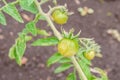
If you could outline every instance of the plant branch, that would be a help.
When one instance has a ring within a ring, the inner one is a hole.
[[[81,78],[83,79],[81,80],[88,80],[86,76],[82,70],[80,66],[76,60],[74,56],[72,56],[71,59],[74,65],[77,70],[80,77]]]
[[[5,5],[7,4],[6,0],[2,0]]]
[[[46,19],[54,33],[54,34],[58,39],[62,39],[62,37],[60,33],[55,27],[49,16],[45,13],[43,11],[40,5],[39,6],[39,2],[36,0],[35,1],[35,3],[39,11],[39,14],[43,15],[43,17],[44,15]]]
[[[14,1],[10,3],[14,5],[16,4],[20,1],[18,0]],[[5,7],[4,6],[0,8],[0,11],[3,11],[1,10]],[[5,0],[6,4],[8,3],[6,2]]]
[[[54,34],[58,39],[62,39],[62,36],[58,30],[57,30],[52,21],[50,18],[51,17],[47,14],[50,14],[52,12],[44,13],[40,5],[40,3],[36,0],[35,1],[35,3],[39,11],[39,14],[43,15],[43,17],[44,15],[46,19],[54,33]],[[78,72],[80,77],[84,80],[88,80],[85,75],[81,68],[76,60],[74,56],[72,57],[71,58],[71,59],[73,63],[76,68],[76,69]],[[53,10],[57,8],[60,8],[58,7],[51,9]]]

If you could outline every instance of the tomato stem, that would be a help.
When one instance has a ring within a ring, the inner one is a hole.
[[[88,80],[86,76],[82,70],[75,57],[73,56],[72,55],[71,59],[74,65],[77,70],[80,77],[81,78],[83,79],[81,80]]]
[[[60,33],[55,27],[52,21],[49,16],[50,15],[48,15],[45,13],[43,11],[40,5],[39,6],[39,2],[36,0],[35,1],[35,3],[38,9],[40,14],[44,16],[45,16],[46,19],[54,33],[54,34],[59,40],[63,38],[62,37]]]
[[[54,33],[54,34],[59,40],[62,39],[62,36],[58,30],[57,30],[52,21],[50,18],[49,14],[52,12],[50,11],[52,11],[57,8],[57,9],[61,7],[62,6],[54,8],[51,10],[49,11],[51,12],[46,13],[44,13],[41,7],[39,2],[36,0],[34,1],[39,11],[39,14],[43,15],[44,17],[45,15],[46,20],[49,24],[51,28]],[[71,58],[71,59],[75,67],[78,72],[80,77],[84,80],[88,80],[85,75],[80,66],[76,60],[74,56],[72,57]],[[64,6],[63,5],[63,7],[64,7]]]

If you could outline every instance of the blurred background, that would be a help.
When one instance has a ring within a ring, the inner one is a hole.
[[[81,37],[94,38],[97,43],[101,46],[101,50],[103,55],[103,58],[95,58],[95,60],[93,60],[93,66],[98,66],[108,72],[109,80],[119,80],[120,78],[120,51],[120,0],[58,0],[58,4],[62,4],[63,6],[66,2],[68,5],[68,10],[74,12],[74,14],[70,16],[69,20],[67,24],[63,25],[63,28],[68,31],[70,29],[74,27],[75,31],[75,33],[78,33],[80,29],[82,32],[80,36]],[[24,24],[19,23],[6,14],[5,15],[7,19],[7,26],[0,25],[0,80],[65,80],[65,76],[68,75],[69,71],[58,74],[54,74],[53,71],[55,69],[55,65],[54,65],[49,68],[46,67],[46,62],[47,60],[56,50],[55,46],[51,47],[34,47],[30,46],[31,41],[27,43],[27,48],[24,57],[27,61],[23,66],[19,66],[13,61],[8,58],[8,52],[10,47],[14,44],[15,40],[18,37],[17,33],[22,31],[26,23],[34,19],[34,15],[28,12],[24,11],[20,9],[19,5],[17,5],[20,13],[25,22]],[[80,7],[86,7],[94,9],[94,13],[83,16],[81,16],[77,9]],[[51,29],[47,26],[46,22],[40,21],[41,22],[37,23],[37,27],[44,29],[45,29],[50,33],[52,33]],[[45,12],[49,10],[48,9],[47,5],[52,3],[50,3],[50,2],[45,5],[43,5],[43,8]],[[0,7],[4,6],[3,5],[2,1],[0,1]],[[33,39],[41,38],[40,37],[42,36],[38,36]],[[61,30],[60,29],[59,25],[56,25],[59,30]],[[10,2],[14,0],[6,0]]]

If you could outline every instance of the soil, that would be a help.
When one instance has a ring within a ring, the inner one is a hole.
[[[110,35],[108,35],[106,31],[111,28],[113,29],[117,29],[120,33],[120,0],[105,0],[104,3],[101,3],[102,0],[80,0],[80,4],[78,5],[76,4],[74,0],[58,0],[59,5],[60,4],[66,4],[67,2],[69,11],[72,11],[76,13],[71,16],[70,17],[68,23],[64,25],[65,30],[69,30],[70,28],[74,27],[76,34],[80,29],[82,32],[80,37],[85,37],[94,38],[96,42],[100,44],[101,45],[101,49],[103,56],[103,58],[95,58],[94,62],[93,60],[93,65],[101,68],[107,71],[108,72],[109,80],[119,80],[120,78],[120,52],[120,42],[119,42]],[[25,53],[25,56],[28,60],[28,62],[24,65],[20,67],[13,61],[8,58],[8,52],[10,47],[11,47],[18,35],[16,34],[19,32],[23,29],[25,24],[30,20],[34,18],[34,15],[31,14],[20,9],[19,9],[22,16],[23,16],[25,23],[23,24],[21,24],[17,22],[9,16],[6,13],[7,22],[7,26],[0,25],[0,72],[0,80],[65,80],[65,77],[69,71],[68,72],[64,72],[60,74],[54,74],[53,71],[55,69],[55,65],[49,68],[46,67],[46,62],[49,57],[56,51],[55,47],[34,47],[30,46],[30,41],[27,45],[27,49]],[[94,9],[95,10],[94,14],[85,16],[85,17],[80,16],[79,12],[77,10],[78,7],[83,7],[86,6]],[[38,27],[46,29],[49,32],[51,32],[51,29],[45,25],[47,24],[42,21],[40,21],[37,25],[39,26]],[[111,16],[106,15],[109,13],[113,13],[112,14]],[[46,11],[48,10],[47,7],[43,7]],[[25,16],[28,16],[28,19],[26,20]],[[2,5],[1,1],[0,4]],[[40,37],[39,35],[38,38]],[[11,1],[13,0],[9,0]]]

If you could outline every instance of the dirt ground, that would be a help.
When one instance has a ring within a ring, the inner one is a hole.
[[[63,4],[67,2],[69,11],[74,11],[75,13],[74,15],[70,16],[68,23],[65,25],[64,26],[65,30],[68,30],[73,27],[75,28],[75,33],[77,33],[80,29],[82,32],[80,37],[85,37],[94,38],[96,42],[97,42],[101,45],[102,55],[103,53],[103,58],[95,58],[94,62],[93,60],[93,65],[95,66],[99,66],[99,67],[104,69],[107,71],[108,71],[109,80],[119,80],[120,78],[120,52],[120,42],[119,42],[110,35],[108,35],[106,31],[111,28],[113,29],[117,29],[120,33],[120,0],[105,0],[105,2],[104,3],[100,3],[100,0],[80,0],[80,5],[77,5],[74,0],[58,0],[59,4]],[[46,62],[49,56],[51,56],[56,50],[55,51],[54,47],[34,47],[30,46],[30,42],[28,43],[26,52],[25,53],[25,57],[29,58],[28,59],[28,61],[25,66],[24,64],[22,67],[20,67],[13,61],[8,58],[8,53],[9,49],[14,42],[15,38],[17,37],[17,33],[21,31],[24,27],[25,24],[21,24],[17,22],[13,19],[10,16],[6,15],[7,21],[8,26],[4,26],[0,25],[0,72],[0,80],[65,80],[65,76],[66,76],[68,72],[64,72],[60,74],[54,74],[53,71],[55,67],[54,64],[51,68],[47,68],[46,66]],[[86,6],[94,9],[95,11],[95,13],[91,15],[88,15],[84,17],[80,16],[79,12],[77,10],[78,7],[83,7]],[[43,21],[41,21],[36,25],[41,28],[47,29],[47,31],[51,32],[51,29],[48,27],[46,25]],[[21,10],[20,12],[24,18],[24,15],[28,15],[32,20],[34,16],[34,15],[31,14],[23,11]],[[113,14],[110,16],[106,15],[111,12]],[[45,8],[44,7],[45,11],[47,10],[46,6]],[[25,20],[25,23],[27,23],[27,20],[23,19]]]

